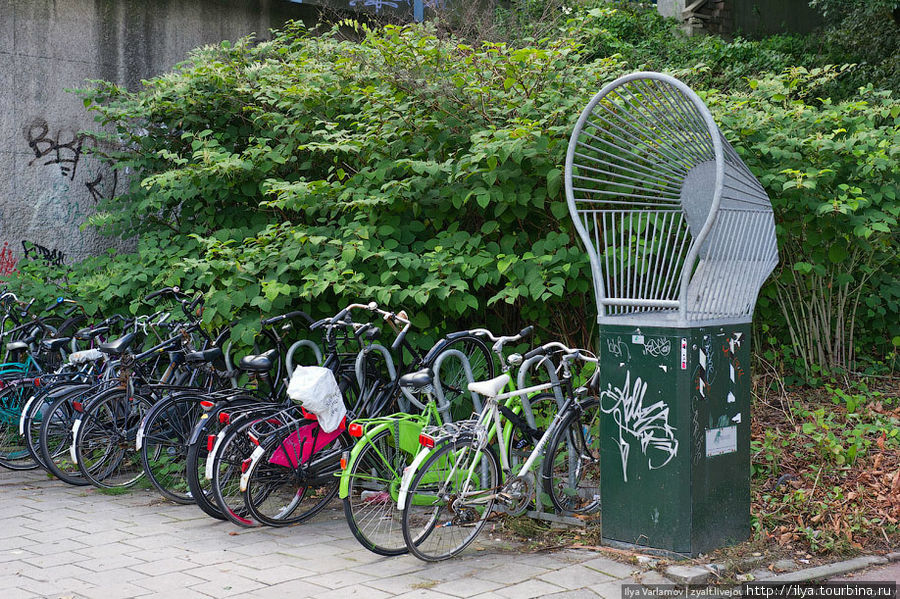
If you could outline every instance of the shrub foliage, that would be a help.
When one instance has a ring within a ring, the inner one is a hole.
[[[355,27],[357,40],[345,41],[337,30],[311,35],[293,26],[256,45],[248,39],[195,50],[183,64],[132,92],[102,81],[81,94],[121,151],[108,155],[117,167],[133,173],[127,193],[103,203],[89,223],[112,235],[137,238],[135,252],[90,258],[63,273],[32,263],[18,282],[33,294],[55,294],[58,280],[95,309],[139,309],[137,298],[160,284],[206,290],[206,319],[215,325],[239,319],[238,334],[249,340],[260,314],[303,308],[319,316],[350,300],[372,300],[410,310],[425,345],[433,332],[482,323],[504,332],[532,322],[547,336],[591,346],[594,309],[588,263],[572,228],[561,189],[561,167],[570,131],[584,103],[607,81],[644,63],[618,8],[603,5],[574,14],[556,37],[512,43],[467,43],[424,26]],[[722,45],[719,66],[674,64],[667,67],[693,84],[723,84],[703,94],[728,135],[773,197],[784,266],[762,298],[756,320],[767,323],[770,342],[792,344],[804,366],[850,364],[854,346],[878,360],[891,355],[899,337],[896,245],[898,106],[889,93],[868,88],[842,101],[819,100],[816,87],[833,80],[839,69],[782,71],[789,53],[771,54],[757,66],[742,64],[746,48]],[[662,27],[656,15],[644,16],[638,27]],[[803,305],[807,296],[826,305]]]

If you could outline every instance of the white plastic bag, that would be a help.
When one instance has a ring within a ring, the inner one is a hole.
[[[90,349],[81,351],[74,352],[69,355],[69,363],[74,365],[77,364],[81,364],[89,362],[96,361],[105,357],[103,353],[96,349]]]
[[[297,366],[292,375],[287,390],[287,394],[293,401],[302,405],[305,410],[315,415],[322,430],[327,433],[333,432],[338,428],[346,413],[342,395],[334,375],[330,369],[316,366]]]

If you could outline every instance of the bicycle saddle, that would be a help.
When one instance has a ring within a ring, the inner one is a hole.
[[[265,372],[270,370],[273,364],[273,360],[277,354],[277,349],[272,349],[262,354],[256,355],[248,355],[241,359],[238,367],[242,370],[256,372]]]
[[[185,361],[190,364],[212,363],[217,368],[224,371],[224,355],[221,349],[222,348],[214,347],[205,350],[187,353],[184,357]]]
[[[55,351],[65,346],[71,339],[70,337],[64,337],[55,339],[43,340],[40,345],[45,349],[51,351]]]
[[[469,383],[467,387],[469,391],[473,392],[485,397],[491,397],[499,394],[510,380],[510,376],[507,374],[503,374],[490,380]]]
[[[116,356],[120,355],[131,346],[137,336],[133,333],[129,333],[111,342],[101,344],[98,348],[100,352],[107,354]]]
[[[433,384],[433,373],[429,367],[416,372],[406,374],[400,377],[398,382],[399,386],[415,390],[420,390],[430,386]]]

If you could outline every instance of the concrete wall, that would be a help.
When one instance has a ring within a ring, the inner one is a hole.
[[[86,79],[107,79],[135,89],[142,80],[164,72],[183,59],[191,48],[257,32],[261,37],[290,18],[311,18],[312,8],[279,0],[0,0],[0,277],[12,271],[25,251],[23,242],[36,245],[35,255],[56,263],[75,261],[112,245],[110,240],[98,238],[93,231],[78,229],[100,199],[120,191],[125,183],[84,152],[91,141],[78,133],[96,126],[78,97],[63,90],[85,86]]]

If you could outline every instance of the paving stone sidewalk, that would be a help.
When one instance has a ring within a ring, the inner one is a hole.
[[[477,544],[454,560],[429,565],[410,556],[383,558],[361,548],[346,525],[341,504],[337,500],[311,522],[288,528],[243,529],[209,518],[194,506],[181,506],[162,501],[154,491],[138,490],[122,495],[104,495],[91,488],[73,488],[36,472],[21,473],[1,471],[0,480],[0,598],[9,599],[41,597],[104,599],[150,597],[186,599],[216,597],[316,599],[401,597],[405,599],[471,598],[475,599],[594,598],[621,599],[621,584],[635,582],[664,583],[669,581],[654,572],[639,574],[637,568],[588,551],[564,551],[535,554],[510,551],[505,543],[483,533]]]

